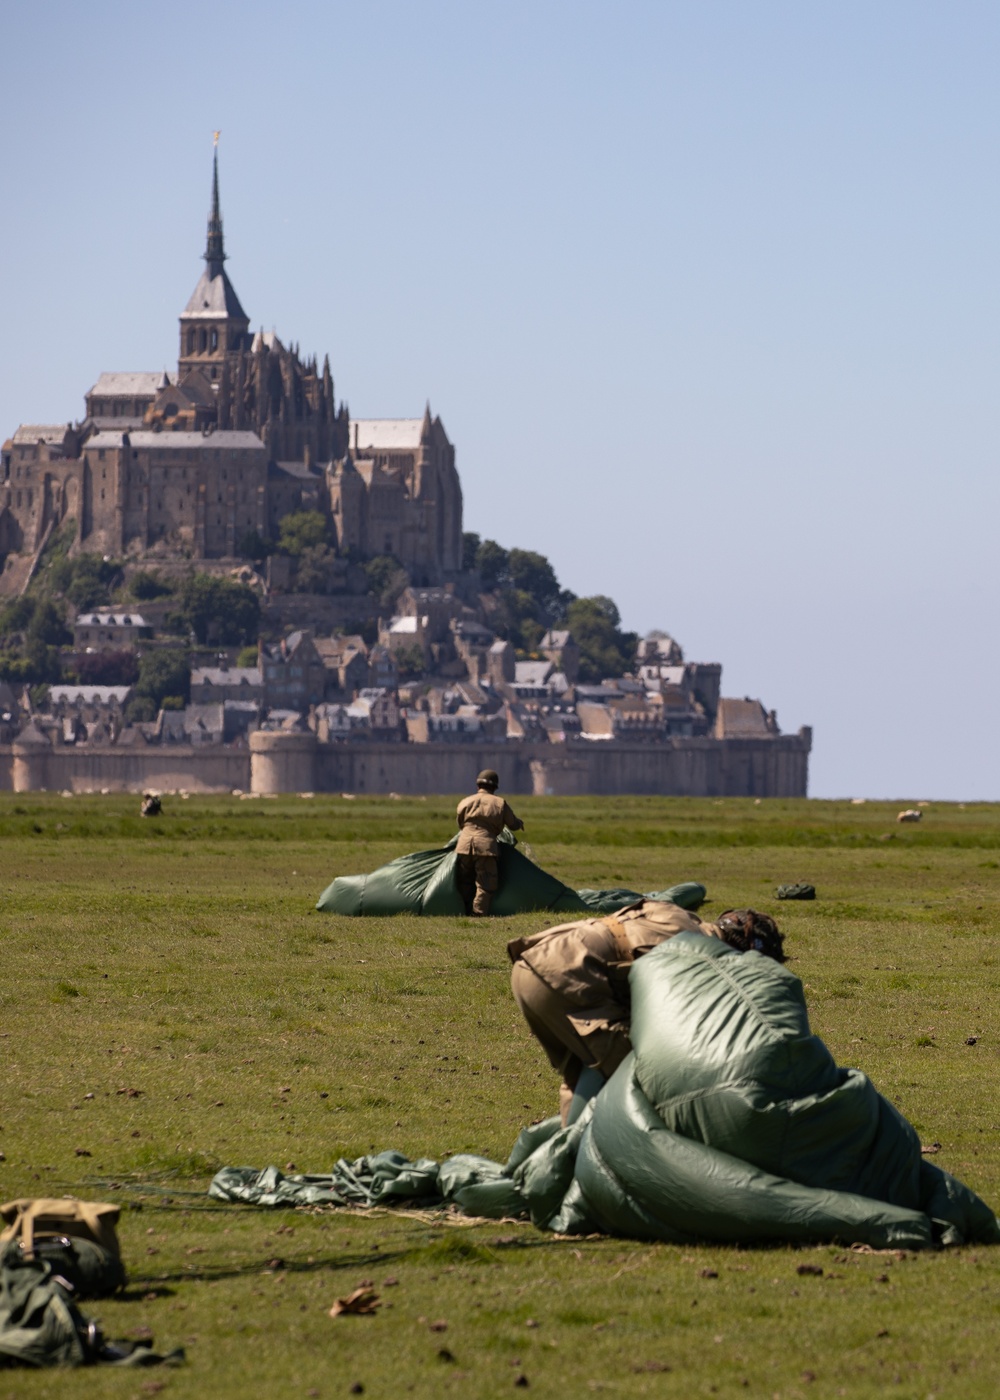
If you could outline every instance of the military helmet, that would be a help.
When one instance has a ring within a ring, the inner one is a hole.
[[[478,776],[476,782],[478,787],[486,787],[492,790],[496,789],[499,784],[499,777],[496,771],[492,770],[483,770]]]

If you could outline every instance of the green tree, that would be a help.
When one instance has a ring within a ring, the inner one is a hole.
[[[530,652],[537,647],[544,632],[562,616],[575,595],[561,589],[553,566],[545,556],[537,552],[515,548],[508,551],[494,541],[486,540],[476,550],[476,564],[485,588],[494,594],[492,621],[498,632],[522,651]]]
[[[509,570],[509,552],[493,540],[485,540],[478,547],[475,554],[475,567],[479,571],[484,589],[490,591],[508,585],[510,581]]]
[[[58,649],[46,643],[37,637],[28,637],[21,648],[9,647],[0,650],[0,680],[38,685],[57,683],[61,680],[61,664]]]
[[[638,641],[637,634],[620,630],[620,615],[614,601],[604,595],[575,599],[566,610],[566,622],[580,650],[580,666],[579,679],[586,683],[595,683],[605,678],[619,676],[632,666]]]
[[[61,662],[58,648],[73,639],[65,625],[61,606],[48,598],[27,596],[13,600],[0,609],[0,679],[36,685],[55,683],[61,679]]]
[[[511,584],[513,588],[530,596],[532,600],[532,615],[536,621],[547,626],[552,624],[561,614],[573,595],[564,596],[550,561],[545,556],[533,551],[526,551],[514,548],[509,552],[507,565]]]
[[[409,582],[408,575],[395,557],[390,555],[380,555],[371,560],[364,566],[370,590],[378,599],[381,606],[386,609],[391,609]]]
[[[165,581],[157,575],[148,571],[139,571],[133,575],[129,581],[127,591],[132,598],[137,601],[151,601],[160,597],[168,596],[174,591],[172,585]]]
[[[50,599],[44,598],[35,601],[31,618],[25,633],[26,641],[33,640],[49,646],[57,647],[72,642],[72,635],[66,626],[61,609]]]
[[[462,571],[472,571],[476,566],[476,556],[481,544],[481,538],[477,533],[469,532],[464,532],[462,538]]]
[[[333,576],[333,566],[337,556],[335,552],[329,545],[318,544],[305,547],[298,557],[294,583],[294,591],[300,593],[311,593],[323,595],[329,592]]]
[[[281,552],[298,558],[307,549],[322,545],[329,545],[330,541],[326,517],[319,511],[306,510],[291,513],[283,517],[279,524],[279,534],[278,547]]]
[[[143,655],[139,664],[139,677],[135,687],[135,698],[149,700],[156,710],[163,707],[167,698],[174,698],[178,703],[178,707],[185,705],[190,698],[190,665],[188,653],[180,649],[151,650]]]
[[[82,612],[109,605],[114,587],[121,581],[121,565],[96,554],[80,554],[72,559],[67,558],[57,559],[48,572],[48,581]]]
[[[185,580],[180,591],[178,612],[172,616],[173,625],[193,632],[199,644],[245,645],[255,640],[258,634],[260,619],[260,603],[257,594],[246,585],[230,579],[199,573]]]
[[[257,646],[246,646],[239,653],[236,661],[236,665],[239,669],[256,667],[259,659],[259,651]]]
[[[32,619],[35,608],[35,599],[29,596],[21,596],[0,607],[0,637],[8,639],[17,634],[21,634],[26,630]]]
[[[394,654],[398,669],[399,679],[404,680],[412,680],[422,676],[426,668],[424,653],[420,646],[415,644],[395,649]]]

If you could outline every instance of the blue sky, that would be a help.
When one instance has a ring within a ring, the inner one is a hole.
[[[209,192],[212,129],[218,129],[229,272],[252,321],[331,359],[338,393],[358,416],[418,416],[428,398],[457,446],[469,530],[549,554],[565,587],[614,597],[629,628],[668,628],[693,659],[722,660],[725,693],[760,696],[786,729],[813,724],[812,794],[1000,799],[1000,756],[990,720],[997,688],[998,152],[1000,9],[984,2],[700,0],[618,3],[272,3],[61,3],[0,7],[5,113],[0,135],[5,350],[0,388],[0,437],[21,423],[79,417],[84,393],[102,370],[173,366],[177,317],[199,275]]]

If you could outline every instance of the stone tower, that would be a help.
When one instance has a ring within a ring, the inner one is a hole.
[[[246,349],[250,346],[249,320],[224,269],[225,254],[219,196],[217,147],[213,156],[212,202],[208,222],[204,258],[206,266],[180,319],[180,346],[178,370],[181,381],[190,370],[198,369],[218,389],[227,355]]]

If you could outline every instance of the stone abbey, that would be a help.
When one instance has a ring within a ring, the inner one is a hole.
[[[20,593],[52,533],[70,521],[75,525],[73,551],[137,559],[236,560],[248,535],[276,538],[282,517],[307,508],[325,513],[339,554],[364,560],[384,553],[397,557],[416,584],[442,584],[462,569],[462,495],[453,449],[439,417],[426,410],[422,418],[351,420],[343,403],[336,405],[329,360],[306,359],[272,333],[251,332],[250,321],[226,272],[216,152],[203,272],[180,318],[177,374],[138,371],[102,373],[85,397],[84,419],[60,425],[22,425],[3,445],[0,466],[0,594]]]

